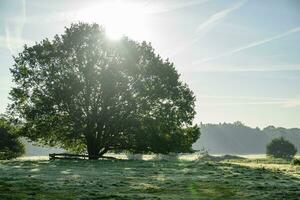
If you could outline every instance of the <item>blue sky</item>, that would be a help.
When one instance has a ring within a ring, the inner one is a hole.
[[[270,125],[289,127],[300,127],[300,1],[296,0],[162,0],[95,1],[26,0],[0,0],[0,112],[4,112],[9,101],[7,96],[12,85],[9,70],[13,63],[12,56],[21,51],[23,44],[32,44],[46,37],[52,38],[56,33],[61,34],[66,26],[75,21],[94,22],[105,25],[109,34],[115,39],[120,35],[127,35],[133,39],[140,41],[145,40],[151,42],[158,53],[174,62],[176,67],[181,74],[183,81],[187,82],[197,96],[196,117],[195,122],[214,123],[240,121],[253,127],[263,127]]]

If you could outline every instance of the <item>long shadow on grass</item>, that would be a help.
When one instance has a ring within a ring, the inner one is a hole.
[[[91,161],[87,160],[71,161],[58,160],[56,161],[13,161],[0,163],[0,199],[94,199],[247,199],[298,199],[300,194],[299,190],[300,180],[284,171],[272,170],[261,168],[252,168],[229,163],[207,162],[173,161],[144,161],[112,160]]]

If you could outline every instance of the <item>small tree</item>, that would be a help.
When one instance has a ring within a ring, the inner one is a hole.
[[[5,160],[15,158],[20,156],[24,154],[25,150],[24,149],[24,145],[20,142],[16,133],[16,129],[5,120],[6,119],[0,118],[0,160]]]
[[[272,156],[276,158],[279,158],[290,159],[294,157],[297,151],[296,147],[290,142],[283,137],[279,137],[272,140],[267,146],[267,152],[266,152],[268,156]]]

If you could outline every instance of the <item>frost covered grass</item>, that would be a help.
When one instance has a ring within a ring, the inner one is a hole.
[[[224,160],[216,162],[199,159],[194,160],[184,159],[184,156],[172,159],[161,156],[146,160],[140,160],[140,156],[136,156],[130,160],[100,160],[96,161],[84,160],[56,160],[52,161],[44,160],[26,160],[0,161],[0,200],[13,199],[129,199],[244,199],[299,199],[300,193],[300,167],[291,165],[285,161],[276,161],[264,158]]]

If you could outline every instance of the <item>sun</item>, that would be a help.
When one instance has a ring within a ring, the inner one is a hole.
[[[100,24],[104,26],[106,31],[107,36],[111,39],[116,40],[120,38],[125,35],[137,39],[142,38],[145,33],[145,26],[146,16],[145,9],[142,4],[134,3],[128,3],[130,2],[125,3],[120,1],[114,1],[110,3],[105,3],[97,4],[87,8],[82,11],[79,20],[82,20],[90,22],[95,22]]]

